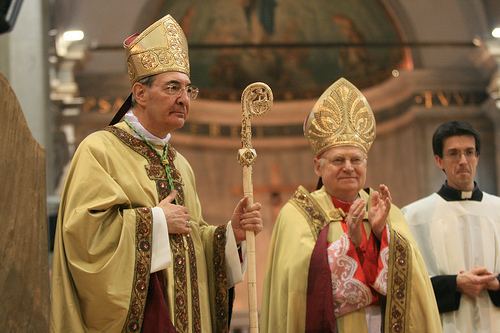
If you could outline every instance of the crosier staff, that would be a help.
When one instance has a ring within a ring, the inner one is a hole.
[[[242,111],[242,122],[241,137],[242,147],[238,152],[238,161],[243,167],[243,184],[244,196],[248,197],[248,206],[253,205],[252,165],[257,155],[255,149],[253,149],[251,141],[251,119],[254,115],[259,116],[271,109],[273,101],[273,96],[272,91],[269,86],[261,82],[257,82],[249,85],[244,89],[241,99]],[[256,291],[256,267],[255,244],[255,234],[251,231],[246,231],[247,252],[248,274],[248,292],[249,314],[249,333],[258,333],[257,289]]]

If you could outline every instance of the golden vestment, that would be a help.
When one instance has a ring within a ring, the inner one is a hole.
[[[140,332],[148,288],[151,261],[152,219],[151,209],[170,193],[169,184],[164,166],[157,154],[143,142],[131,135],[131,130],[123,122],[90,135],[79,145],[72,162],[61,201],[58,219],[53,262],[51,299],[52,303],[51,332]],[[176,203],[187,207],[191,218],[191,232],[187,235],[170,235],[172,262],[165,271],[167,296],[171,319],[178,332],[227,332],[228,309],[227,282],[224,250],[226,239],[226,225],[216,226],[208,225],[203,219],[200,205],[196,191],[193,171],[185,158],[169,146],[167,163],[171,171],[174,186],[177,191]]]
[[[300,187],[282,209],[275,224],[271,241],[268,265],[264,285],[264,291],[261,309],[261,333],[304,332],[306,325],[307,284],[309,266],[312,252],[321,229],[329,223],[328,243],[334,242],[344,234],[340,222],[335,222],[333,215],[336,210],[329,195],[324,188],[311,193]],[[441,332],[439,315],[432,288],[424,263],[400,211],[396,206],[392,206],[388,220],[390,231],[389,256],[389,267],[387,277],[387,292],[384,316],[384,332],[412,333],[429,332],[427,333]],[[368,332],[365,317],[365,307],[336,318],[337,332],[342,333],[354,332],[359,333]],[[369,195],[364,191],[360,191],[359,196],[369,203]],[[364,222],[365,230],[371,231],[369,223]]]

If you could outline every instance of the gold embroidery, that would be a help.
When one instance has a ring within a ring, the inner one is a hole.
[[[178,234],[170,234],[170,241],[172,253],[174,260],[174,277],[175,325],[177,332],[189,332],[188,323],[188,298],[187,275],[187,267],[186,263],[189,256],[190,279],[191,289],[192,321],[192,331],[197,333],[201,331],[200,303],[198,291],[196,258],[193,241],[189,234],[185,236]]]
[[[162,18],[151,25],[135,38],[130,44],[124,43],[127,55],[127,63],[129,78],[132,84],[142,78],[161,73],[174,71],[184,73],[189,76],[190,70],[187,41],[181,27],[169,14]]]
[[[174,269],[174,303],[175,311],[174,325],[178,333],[188,332],[188,300],[186,263],[189,255],[189,262],[191,277],[193,324],[193,332],[201,332],[201,326],[200,305],[198,292],[197,277],[196,256],[192,239],[189,235],[185,236],[172,234],[169,238],[171,246]],[[142,156],[150,163],[145,168],[148,177],[156,182],[158,196],[160,201],[167,197],[170,191],[164,167],[158,155],[154,152],[143,142],[123,130],[113,126],[109,126],[104,129],[109,131],[119,138],[123,143]],[[180,172],[176,168],[174,164],[176,153],[175,149],[169,146],[167,156],[167,162],[170,167],[171,175],[173,180],[174,186],[178,193],[176,197],[176,203],[183,206],[185,202],[182,178]],[[187,251],[183,245],[186,241]],[[143,307],[141,312],[142,317]]]
[[[184,238],[186,239],[189,258],[190,268],[191,297],[192,301],[192,317],[193,321],[192,326],[192,331],[195,333],[201,333],[201,319],[199,302],[200,302],[199,298],[198,279],[197,274],[196,255],[193,241],[189,234]]]
[[[187,283],[186,260],[184,249],[183,235],[177,234],[170,234],[170,241],[173,259],[174,281],[174,287],[175,327],[178,332],[188,332],[188,314]]]
[[[306,120],[304,127],[304,133],[310,144],[315,155],[318,155],[332,147],[347,145],[351,146],[355,146],[361,149],[367,154],[376,135],[375,126],[376,128],[375,119],[371,108],[363,94],[352,84],[344,78],[340,78],[331,85],[319,98]]]
[[[304,187],[300,186],[293,195],[291,200],[291,204],[292,203],[304,213],[307,220],[311,229],[314,238],[316,241],[320,232],[330,221],[328,218],[328,216],[314,199],[310,195],[308,191]]]
[[[145,166],[148,177],[156,182],[157,190],[161,202],[170,192],[164,166],[163,166],[159,157],[152,149],[139,139],[136,138],[125,131],[114,126],[109,126],[104,129],[109,131],[119,138],[123,143],[142,156],[148,161],[149,165]],[[167,158],[171,171],[171,175],[173,180],[174,186],[178,193],[176,197],[176,203],[180,205],[184,204],[183,182],[179,171],[175,167],[174,163],[176,152],[174,148],[169,145],[168,149]]]
[[[390,247],[389,262],[388,290],[391,294],[387,293],[386,318],[388,321],[388,332],[400,333],[407,332],[408,328],[408,318],[406,317],[409,313],[410,282],[410,277],[409,270],[411,266],[410,250],[409,245],[406,239],[394,231],[391,235],[391,242],[395,243]]]
[[[166,179],[166,177],[165,168],[157,165],[147,165],[146,168],[147,173],[149,178],[154,180],[161,179]]]
[[[150,267],[151,263],[152,223],[152,216],[150,208],[140,208],[135,210],[136,214],[136,238],[135,265],[133,285],[128,314],[122,332],[140,332],[141,330],[148,288]]]
[[[213,241],[214,251],[214,257],[215,283],[215,313],[216,327],[215,332],[219,332],[224,333],[228,332],[228,285],[225,267],[226,267],[225,258],[226,230],[226,225],[223,225],[216,228]]]

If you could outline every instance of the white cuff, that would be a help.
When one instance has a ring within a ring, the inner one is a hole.
[[[243,281],[243,275],[246,269],[246,258],[245,254],[246,250],[246,246],[245,242],[240,243],[243,256],[243,263],[240,262],[240,257],[233,230],[230,221],[227,225],[226,232],[225,260],[226,262],[226,272],[228,284],[228,288],[232,287],[239,282]]]
[[[152,250],[151,267],[150,274],[164,269],[171,263],[172,259],[169,241],[169,237],[167,223],[165,215],[162,208],[158,207],[154,207],[152,210],[153,221]]]

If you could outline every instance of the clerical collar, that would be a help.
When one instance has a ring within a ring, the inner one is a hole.
[[[339,199],[333,196],[331,196],[332,202],[334,206],[334,207],[342,209],[342,211],[346,214],[348,213],[350,208],[352,204],[352,202],[347,202]]]
[[[124,119],[133,125],[134,129],[140,133],[147,141],[154,145],[165,146],[169,141],[171,137],[170,133],[163,138],[159,138],[154,135],[144,128],[132,111],[132,108],[125,114]],[[138,134],[134,132],[133,135],[137,138],[142,139]]]
[[[476,182],[474,182],[474,187],[472,191],[462,191],[452,188],[445,182],[437,193],[446,201],[462,201],[466,200],[481,201],[483,196],[483,192],[479,189]]]

